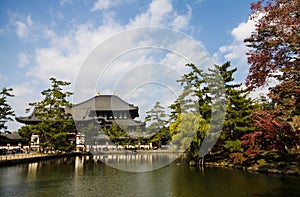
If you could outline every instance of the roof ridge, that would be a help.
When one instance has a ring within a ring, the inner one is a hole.
[[[75,106],[76,106],[89,101],[94,99],[98,97],[110,97],[114,96],[120,98],[122,100],[121,98],[115,95],[104,94],[102,95],[94,96],[86,100],[80,102],[76,104],[73,104],[72,107]]]
[[[116,97],[123,102],[129,105],[129,106],[136,107],[138,106],[135,106],[135,105],[128,102],[116,95],[111,95],[115,97]]]

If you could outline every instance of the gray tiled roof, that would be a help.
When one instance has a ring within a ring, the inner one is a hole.
[[[84,120],[89,118],[88,116],[89,110],[85,108],[73,107],[71,108],[67,108],[66,107],[65,112],[68,113],[72,114],[73,119],[76,120]]]
[[[38,122],[41,120],[34,115],[34,114],[36,110],[36,109],[28,116],[20,117],[22,116],[14,118],[18,121],[23,123],[24,122],[29,122],[27,121],[32,122]]]
[[[72,114],[73,119],[76,120],[90,120],[94,118],[90,117],[89,118],[90,112],[91,110],[104,111],[130,111],[132,110],[137,111],[138,107],[131,104],[129,104],[117,96],[113,95],[100,95],[92,98],[86,101],[76,104],[71,107],[69,107],[65,108],[65,112],[68,113]],[[24,117],[16,117],[16,120],[23,123],[30,122],[39,122],[40,120],[35,115],[35,111],[37,110],[34,110],[31,115]],[[137,125],[143,125],[144,123],[130,119],[125,119],[121,120],[118,120],[118,123],[130,126]]]
[[[14,140],[18,140],[23,138],[16,132],[11,132],[13,133],[7,133],[1,134],[4,136],[8,138]]]
[[[98,95],[100,96],[96,96],[88,100],[78,104],[77,104],[72,107],[79,108],[83,108],[93,110],[107,111],[116,110],[136,110],[139,108],[138,107],[128,103],[123,100],[119,97],[114,95]]]

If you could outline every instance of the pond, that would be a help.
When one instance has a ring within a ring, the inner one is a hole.
[[[300,196],[300,177],[276,175],[270,175],[223,168],[202,168],[190,167],[177,160],[170,163],[166,162],[174,159],[174,155],[167,154],[158,156],[154,154],[139,154],[127,156],[118,155],[94,156],[92,157],[84,156],[56,159],[34,163],[18,165],[0,168],[0,196],[79,196],[126,196],[133,197],[137,196],[150,197],[172,196],[176,197],[193,196],[266,196]],[[166,165],[159,166],[153,165],[158,159]],[[141,168],[137,170],[137,163],[142,163]],[[128,170],[124,170],[126,165],[129,166]]]

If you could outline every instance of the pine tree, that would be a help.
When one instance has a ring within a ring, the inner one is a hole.
[[[150,133],[158,133],[159,131],[167,126],[168,121],[166,120],[167,116],[167,115],[163,106],[161,106],[160,102],[156,102],[153,107],[153,108],[146,112],[147,116],[145,118],[145,122],[150,124],[147,128],[147,132]]]
[[[222,150],[224,146],[232,151],[234,146],[236,150],[241,150],[241,147],[238,147],[237,144],[241,144],[240,139],[243,135],[253,131],[255,129],[251,120],[251,113],[253,109],[253,103],[252,99],[248,97],[249,91],[242,88],[242,84],[238,84],[234,83],[233,74],[236,72],[237,68],[230,69],[230,62],[227,62],[221,66],[217,65],[216,64],[214,69],[210,69],[210,73],[205,75],[207,82],[209,79],[214,80],[216,75],[221,75],[223,81],[222,82],[224,85],[226,98],[226,113],[222,130],[218,143],[214,150],[218,149]]]
[[[13,89],[11,88],[2,88],[2,91],[0,93],[0,122],[1,120],[0,128],[0,132],[2,129],[6,130],[7,128],[8,127],[4,124],[8,121],[13,121],[13,117],[15,116],[14,111],[13,111],[11,106],[7,103],[7,97],[11,97],[15,96],[10,93]]]
[[[240,139],[241,136],[254,130],[253,124],[250,117],[251,113],[253,109],[253,103],[252,99],[248,97],[249,93],[248,89],[243,89],[241,84],[235,84],[234,81],[233,74],[236,72],[237,68],[234,68],[229,70],[230,66],[230,61],[220,66],[216,66],[216,67],[222,75],[224,84],[225,84],[227,104],[226,113],[222,137],[223,136],[228,140],[233,140]]]
[[[172,142],[176,144],[178,148],[182,150],[186,148],[188,155],[188,159],[192,165],[198,163],[199,151],[202,143],[207,133],[209,127],[209,123],[211,115],[211,99],[203,77],[204,75],[203,71],[193,64],[187,64],[186,66],[192,70],[190,72],[182,76],[182,78],[178,81],[183,88],[183,92],[178,98],[173,105],[169,106],[172,110],[170,130],[172,137]]]
[[[196,162],[201,158],[202,162],[205,155],[212,150],[214,144],[218,141],[218,143],[214,150],[219,150],[224,151],[224,144],[227,149],[234,150],[231,148],[241,151],[241,144],[240,137],[254,130],[250,117],[252,109],[252,100],[248,96],[248,91],[241,88],[242,84],[235,84],[233,76],[237,69],[230,69],[230,62],[227,62],[221,66],[216,65],[206,73],[191,64],[188,64],[192,71],[190,73],[183,75],[182,79],[178,80],[184,88],[184,92],[173,106],[178,106],[178,100],[180,99],[183,104],[189,103],[188,107],[182,109],[189,109],[191,111],[198,111],[201,118],[201,124],[204,125],[203,119],[208,126],[206,132],[199,128],[195,140],[191,140],[191,145],[188,152],[188,157],[192,160]],[[180,119],[184,116],[180,113],[177,120],[171,126],[171,132],[174,136],[176,129],[180,128]],[[190,95],[195,96],[196,98],[197,104],[192,102]]]
[[[70,144],[69,139],[68,139],[71,132],[75,132],[75,125],[71,115],[65,111],[66,108],[71,107],[71,103],[66,99],[72,94],[71,92],[63,91],[62,87],[67,86],[71,83],[57,80],[54,78],[50,78],[51,83],[51,87],[45,90],[41,93],[44,97],[43,101],[30,103],[30,106],[33,106],[35,110],[34,112],[35,116],[41,120],[41,122],[37,124],[32,126],[32,132],[38,134],[40,139],[40,143],[41,147],[45,149],[56,150],[68,150],[73,148],[74,144]]]

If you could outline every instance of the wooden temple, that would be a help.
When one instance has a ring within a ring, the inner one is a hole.
[[[145,132],[145,123],[140,121],[134,120],[135,118],[139,117],[138,106],[133,105],[126,102],[119,97],[115,95],[100,95],[98,94],[92,98],[80,103],[76,104],[71,107],[65,108],[65,112],[71,114],[75,122],[76,128],[73,129],[75,130],[70,132],[69,140],[75,142],[77,150],[84,150],[87,145],[91,145],[96,144],[100,145],[107,144],[105,145],[111,144],[109,137],[104,133],[102,129],[107,128],[114,124],[123,129],[127,132],[128,136],[136,136],[137,129]],[[21,123],[28,125],[32,125],[41,122],[41,120],[35,116],[36,110],[35,108],[31,114],[31,115],[24,117],[16,117],[16,120]],[[89,126],[93,124],[95,131],[99,131],[97,135],[93,137],[93,142],[89,141],[89,135]],[[32,148],[35,144],[31,144]],[[35,145],[38,147],[40,145]]]
[[[75,121],[77,128],[84,127],[92,122],[96,123],[103,128],[107,128],[116,123],[117,125],[126,127],[130,131],[136,130],[137,127],[139,127],[143,130],[145,127],[145,123],[140,121],[134,120],[135,118],[139,117],[138,106],[133,105],[126,102],[118,96],[114,95],[97,95],[92,98],[80,103],[76,104],[69,108],[65,109],[66,113],[70,113]],[[23,117],[16,117],[16,120],[21,123],[28,125],[36,124],[40,122],[41,120],[35,116],[35,109],[29,116]]]

